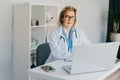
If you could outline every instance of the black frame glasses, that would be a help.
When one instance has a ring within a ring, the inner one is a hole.
[[[76,17],[74,16],[65,15],[64,18],[68,20],[71,19],[71,20],[75,20]]]

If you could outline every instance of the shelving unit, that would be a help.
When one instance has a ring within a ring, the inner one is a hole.
[[[49,5],[45,4],[33,3],[28,2],[30,3],[25,3],[15,4],[14,7],[13,15],[14,19],[13,20],[13,28],[14,34],[13,32],[14,38],[13,53],[14,75],[14,80],[28,80],[27,70],[31,67],[31,54],[36,51],[37,46],[45,42],[49,42],[47,38],[47,37],[49,33],[52,29],[56,28],[57,24],[58,12],[58,6],[53,4]]]

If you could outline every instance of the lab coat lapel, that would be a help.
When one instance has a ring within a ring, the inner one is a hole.
[[[68,49],[67,43],[62,31],[62,26],[59,27],[59,31],[58,32],[59,32],[59,39],[61,35],[64,38],[64,40],[62,40],[62,43],[64,43],[64,45],[61,46],[64,47],[64,49],[66,49],[67,50]],[[63,41],[64,41],[64,42]]]

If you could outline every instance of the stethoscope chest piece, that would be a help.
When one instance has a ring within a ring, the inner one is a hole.
[[[65,43],[65,38],[61,35],[60,36],[60,41],[62,38]]]

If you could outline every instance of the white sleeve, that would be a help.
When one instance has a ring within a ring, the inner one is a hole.
[[[87,37],[83,30],[78,30],[78,40],[80,44],[91,44],[91,42]]]

